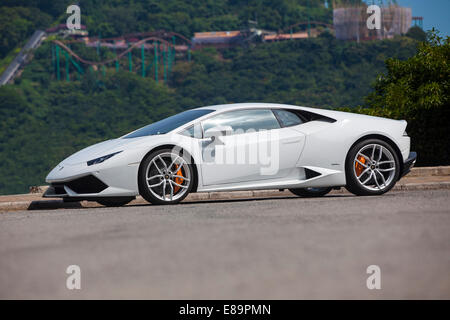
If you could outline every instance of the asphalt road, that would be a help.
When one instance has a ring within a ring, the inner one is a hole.
[[[187,203],[176,206],[161,206],[141,205],[122,208],[94,208],[0,213],[0,298],[107,298],[240,299],[393,298],[450,298],[450,189],[433,191],[393,192],[381,197],[329,196],[321,199],[277,198],[243,201],[218,201]],[[66,268],[70,265],[79,265],[81,269],[81,290],[67,290],[66,285]],[[368,290],[366,285],[368,265],[378,265],[381,269],[381,290]]]

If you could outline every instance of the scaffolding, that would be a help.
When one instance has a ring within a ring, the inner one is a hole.
[[[396,35],[401,35],[407,33],[412,23],[412,12],[411,8],[401,7],[394,2],[389,1],[387,5],[383,5],[383,1],[379,1],[381,12],[381,29],[370,30],[367,26],[367,20],[371,14],[367,12],[368,4],[361,1],[342,0],[333,2],[333,21],[336,38],[342,40],[354,40],[358,41],[380,39],[392,38]],[[376,1],[372,1],[374,5]]]
[[[423,28],[423,17],[421,16],[416,16],[412,17],[412,19],[415,27],[416,26],[417,26],[421,28],[422,30]]]

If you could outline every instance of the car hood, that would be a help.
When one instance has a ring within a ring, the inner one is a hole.
[[[63,164],[72,165],[77,164],[98,158],[115,152],[122,151],[126,148],[130,148],[132,145],[137,143],[142,138],[138,138],[126,139],[121,138],[108,140],[92,145],[81,150],[75,153],[64,160],[60,163]]]

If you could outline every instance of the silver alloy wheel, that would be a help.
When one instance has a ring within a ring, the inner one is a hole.
[[[385,147],[379,144],[369,144],[360,149],[356,155],[353,164],[353,171],[357,180],[361,186],[368,190],[377,191],[386,189],[391,183],[395,177],[396,171],[396,163],[392,152]]]
[[[182,197],[187,192],[191,178],[190,170],[186,161],[181,155],[174,153],[169,152],[156,155],[149,163],[146,169],[146,175],[145,175],[147,186],[152,195],[163,201],[174,201]]]

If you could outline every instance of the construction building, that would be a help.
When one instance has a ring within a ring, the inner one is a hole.
[[[267,35],[263,36],[263,41],[268,42],[280,41],[287,40],[291,40],[306,39],[310,36],[308,36],[308,32],[298,32],[296,33],[284,33]]]
[[[48,35],[57,34],[65,38],[69,37],[74,38],[87,38],[89,34],[85,25],[81,25],[80,29],[79,30],[75,29],[68,29],[66,24],[60,24],[56,26],[51,28],[46,29],[45,31]]]
[[[243,42],[244,38],[240,31],[214,31],[212,32],[200,32],[194,33],[194,36],[191,40],[193,49],[200,49],[204,47],[227,48],[239,45]]]
[[[336,38],[342,40],[352,40],[361,41],[368,40],[392,38],[396,35],[401,35],[407,33],[412,23],[412,8],[401,7],[394,1],[389,1],[384,5],[382,0],[377,3],[380,7],[381,11],[381,29],[370,30],[367,25],[367,20],[373,13],[367,13],[368,4],[362,1],[342,0],[333,2],[333,21]]]

